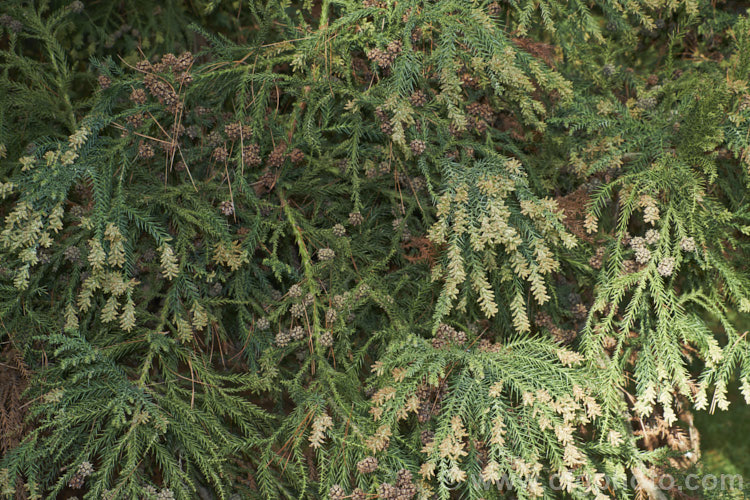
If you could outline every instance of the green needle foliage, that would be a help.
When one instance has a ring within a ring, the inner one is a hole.
[[[704,1],[358,0],[213,3],[164,2],[165,26],[144,13],[152,4],[134,1],[85,5],[17,4],[0,21],[0,162],[3,223],[0,232],[0,342],[30,371],[23,407],[10,408],[27,419],[22,438],[0,456],[0,495],[9,498],[249,498],[596,498],[667,497],[655,486],[666,465],[694,466],[698,443],[686,434],[695,410],[728,408],[727,389],[735,383],[750,404],[750,343],[734,321],[750,311],[748,175],[750,171],[750,22],[731,6]]]

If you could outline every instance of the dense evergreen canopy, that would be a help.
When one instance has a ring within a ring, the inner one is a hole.
[[[10,1],[0,17],[0,367],[0,496],[11,498],[350,498],[668,498],[678,493],[658,488],[663,475],[700,471],[700,450],[690,410],[726,410],[728,388],[738,386],[750,404],[750,345],[742,326],[750,309],[750,22],[734,3],[699,0],[340,0],[204,2],[122,0],[117,2]]]

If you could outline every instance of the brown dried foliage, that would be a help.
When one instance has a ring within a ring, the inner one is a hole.
[[[589,196],[584,185],[576,190],[564,196],[559,196],[555,198],[559,207],[563,212],[563,218],[562,222],[566,229],[579,238],[590,243],[593,242],[592,237],[586,231],[584,224],[586,216],[586,206],[589,200]]]
[[[403,256],[409,263],[422,262],[427,262],[431,269],[434,264],[436,259],[440,252],[440,248],[437,248],[427,237],[414,237],[404,242],[401,245],[405,252]],[[411,251],[416,249],[416,254]]]
[[[6,347],[0,354],[0,456],[18,445],[27,429],[24,423],[26,408],[23,403],[22,395],[27,386],[30,374],[18,351],[11,347]]]
[[[531,39],[523,37],[515,37],[511,39],[519,48],[536,57],[543,60],[546,64],[554,69],[557,57],[556,53],[555,46],[550,44],[535,41]]]

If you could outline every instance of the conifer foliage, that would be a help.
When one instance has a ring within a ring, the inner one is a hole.
[[[726,410],[728,387],[736,383],[750,404],[750,344],[737,319],[750,312],[750,206],[750,21],[730,5],[709,1],[351,0],[163,3],[164,26],[139,13],[154,6],[128,0],[115,8],[111,2],[20,2],[0,17],[0,253],[0,349],[5,385],[0,390],[0,493],[3,498],[290,498],[611,498],[666,495],[654,486],[668,458],[697,455],[684,431],[694,410]],[[111,34],[113,15],[124,22]]]

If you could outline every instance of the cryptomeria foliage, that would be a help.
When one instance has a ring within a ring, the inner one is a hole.
[[[687,409],[727,409],[727,386],[737,383],[750,403],[750,346],[735,320],[750,311],[748,176],[750,169],[750,23],[730,6],[701,1],[616,1],[324,0],[320,2],[248,2],[241,5],[165,3],[173,14],[163,29],[133,1],[115,11],[128,26],[108,35],[112,5],[18,5],[0,20],[2,211],[0,309],[4,352],[32,374],[25,394],[26,428],[0,462],[0,495],[49,499],[73,490],[84,498],[491,498],[664,496],[655,486],[661,466],[697,455],[683,429],[692,419]]]

